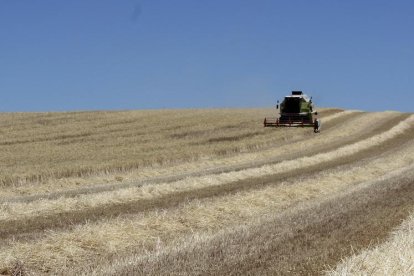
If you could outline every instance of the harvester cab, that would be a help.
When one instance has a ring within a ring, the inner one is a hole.
[[[314,110],[314,107],[311,96],[310,98],[305,94],[301,91],[292,91],[291,95],[285,97],[281,104],[277,101],[276,109],[279,110],[280,115],[278,118],[272,117],[266,117],[264,120],[264,127],[313,127],[315,132],[315,133],[320,131],[321,121],[315,117],[318,113]]]

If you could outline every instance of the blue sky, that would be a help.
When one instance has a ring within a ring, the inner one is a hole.
[[[44,111],[122,109],[240,107],[258,107],[273,106],[276,100],[293,90],[302,90],[313,96],[316,105],[368,110],[389,110],[414,111],[414,1],[358,0],[263,0],[257,1],[231,0],[55,0],[0,0],[0,111]]]

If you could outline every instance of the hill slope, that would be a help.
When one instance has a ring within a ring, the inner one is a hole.
[[[414,177],[412,165],[414,160],[414,115],[394,112],[371,113],[324,108],[321,112],[323,124],[322,133],[314,134],[311,129],[269,129],[262,126],[263,117],[275,112],[267,109],[175,110],[152,111],[0,114],[0,162],[1,166],[0,213],[0,272],[6,274],[21,269],[40,274],[155,274],[259,274],[290,273],[317,274],[333,267],[344,258],[385,240],[392,229],[412,212],[414,205]]]

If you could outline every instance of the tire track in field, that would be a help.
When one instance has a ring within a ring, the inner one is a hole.
[[[235,171],[240,171],[249,168],[259,167],[268,164],[274,164],[282,161],[295,159],[304,155],[312,155],[321,152],[329,151],[343,145],[350,144],[360,139],[363,139],[372,135],[368,126],[366,132],[345,138],[330,144],[321,146],[314,146],[304,151],[298,151],[294,154],[289,153],[275,158],[252,162],[228,166],[222,166],[204,169],[189,173],[182,173],[173,175],[157,177],[140,181],[135,181],[131,183],[115,184],[107,184],[90,186],[69,190],[45,194],[40,194],[0,199],[0,203],[11,202],[29,202],[41,199],[57,199],[61,197],[75,197],[81,194],[90,194],[111,191],[133,187],[139,187],[146,185],[174,182],[191,177],[198,177],[209,174],[217,174]],[[337,129],[343,124],[351,122],[366,115],[367,113],[357,112],[359,113],[347,113],[334,120],[327,123],[325,128],[324,133]],[[395,124],[409,116],[405,114],[401,114],[393,118],[387,118],[381,121],[381,126],[380,124],[377,131],[381,131],[384,124],[391,125]],[[309,138],[304,135],[303,140],[308,139],[308,140],[317,139],[317,137]],[[288,145],[292,141],[287,141],[281,145]],[[264,151],[267,149],[262,149],[259,151]],[[374,128],[373,132],[377,133]]]
[[[22,220],[10,221],[0,231],[0,236],[6,238],[12,236],[17,239],[19,238],[32,238],[31,232],[42,231],[46,229],[59,228],[67,228],[72,225],[86,221],[95,221],[104,218],[136,213],[157,208],[171,208],[177,206],[184,201],[198,199],[207,198],[229,194],[233,194],[240,191],[253,190],[277,183],[289,179],[299,177],[304,177],[313,173],[347,164],[350,164],[362,159],[372,158],[378,155],[378,152],[393,152],[395,148],[402,145],[413,137],[414,133],[414,129],[412,128],[407,131],[389,140],[351,155],[327,161],[299,169],[277,174],[254,178],[254,182],[251,178],[243,180],[230,182],[217,186],[212,186],[175,193],[170,194],[153,199],[142,199],[134,201],[97,206],[93,208],[87,208],[44,216],[27,218]],[[379,133],[387,131],[385,124]]]
[[[188,244],[179,250],[172,250],[150,257],[136,258],[133,266],[124,263],[115,273],[121,275],[160,275],[164,274],[185,275],[195,274],[214,275],[318,275],[344,258],[367,247],[380,243],[387,238],[390,231],[409,215],[414,208],[414,174],[411,168],[393,179],[380,180],[373,184],[332,198],[308,208],[302,208],[284,216],[268,220],[258,225],[252,225],[246,229],[225,231],[212,238],[193,244]]]

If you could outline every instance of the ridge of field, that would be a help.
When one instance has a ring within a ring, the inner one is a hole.
[[[372,247],[348,258],[342,261],[334,270],[327,272],[327,275],[333,276],[348,275],[414,275],[414,214],[411,214],[410,217],[395,230],[385,243],[379,245],[373,248]]]
[[[61,129],[61,124],[40,126],[34,123],[33,137],[24,131],[30,129],[24,120],[29,117],[38,118],[49,114],[0,114],[0,121],[10,128],[10,118],[14,116],[17,134],[0,145],[0,150],[16,150],[15,146],[23,146],[28,153],[33,145],[43,146],[74,138],[76,146],[112,141],[121,131],[106,132],[104,128],[92,128],[103,123],[100,118],[105,114],[116,121],[117,127],[127,127],[129,135],[135,133],[131,126],[142,126],[140,132],[155,136],[152,146],[160,144],[151,157],[154,162],[139,167],[100,171],[110,155],[115,158],[120,151],[96,150],[95,155],[107,152],[102,161],[97,159],[95,170],[79,176],[64,176],[44,171],[42,178],[30,179],[18,174],[21,169],[15,164],[18,181],[4,182],[0,189],[0,274],[13,274],[20,268],[32,274],[142,275],[153,274],[197,274],[203,271],[213,274],[259,274],[288,273],[319,274],[344,259],[386,239],[390,231],[414,210],[413,168],[414,158],[414,115],[395,112],[369,113],[325,108],[322,133],[315,135],[311,129],[271,129],[262,127],[264,109],[249,110],[240,120],[247,124],[236,129],[234,115],[241,114],[242,110],[189,110],[178,116],[182,122],[170,125],[132,122],[148,115],[146,111],[137,111],[133,119],[120,123],[131,112],[117,112],[113,114],[57,113],[49,117],[63,119],[74,115],[85,120],[91,134],[80,139],[72,137],[42,136],[42,132]],[[73,157],[82,158],[83,154],[59,151],[44,152],[44,163],[67,160],[52,169],[60,168]],[[160,115],[157,119],[171,117],[177,111],[147,111]],[[180,159],[201,146],[203,154],[190,159]],[[31,157],[21,165],[35,170],[35,158]],[[190,114],[205,114],[205,118],[216,122],[195,120]],[[169,146],[180,147],[188,145],[177,157]],[[158,163],[157,158],[166,154],[170,158]],[[134,153],[135,143],[129,143],[130,151]],[[91,147],[87,150],[92,157],[95,148]],[[67,125],[76,124],[72,116]],[[132,158],[133,154],[124,158],[127,163]],[[170,135],[179,135],[177,142]],[[121,155],[117,161],[122,165],[123,160]],[[126,151],[126,143],[119,146]],[[56,152],[62,155],[56,160]]]

